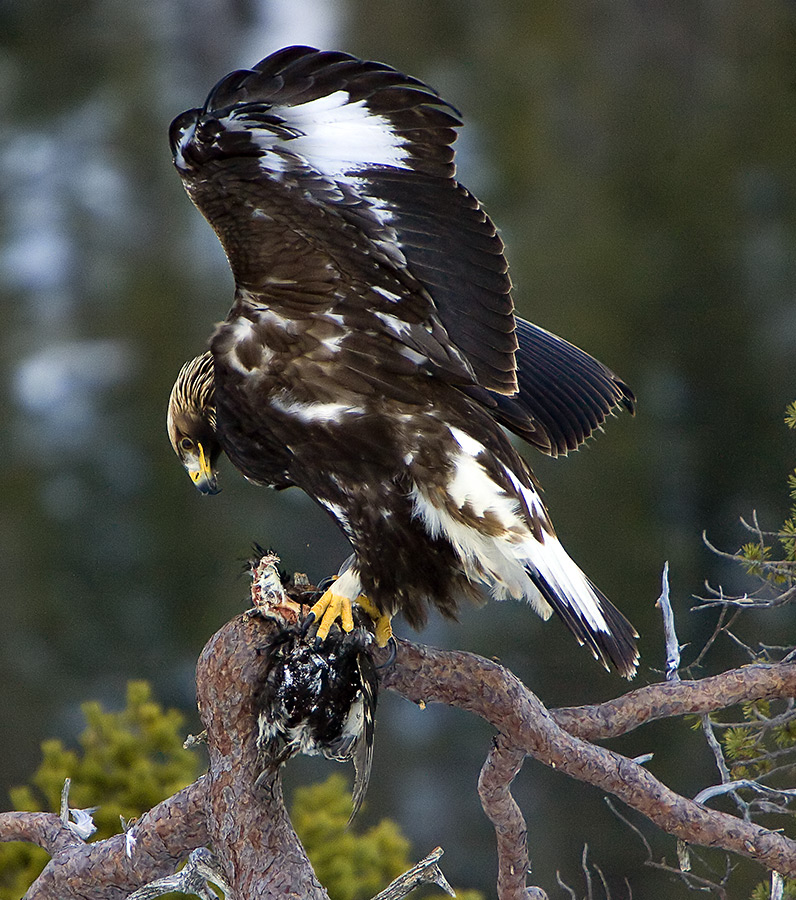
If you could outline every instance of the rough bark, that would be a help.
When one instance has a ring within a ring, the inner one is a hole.
[[[266,620],[244,615],[229,623],[213,636],[200,657],[197,668],[197,690],[200,713],[207,732],[209,753],[207,826],[211,842],[224,867],[227,880],[238,898],[300,897],[304,900],[325,900],[328,896],[318,881],[292,827],[284,805],[278,770],[266,774],[259,787],[254,787],[262,768],[255,743],[257,722],[254,702],[265,658],[262,649],[274,625]]]
[[[381,670],[382,685],[418,703],[442,702],[468,710],[492,723],[498,732],[478,784],[484,807],[496,828],[499,860],[498,896],[503,900],[525,900],[526,824],[510,793],[510,785],[526,755],[617,796],[666,831],[692,844],[720,847],[758,861],[783,874],[796,878],[796,841],[678,796],[641,766],[616,753],[587,741],[619,735],[653,719],[719,709],[748,700],[796,695],[796,665],[750,666],[700,681],[650,685],[598,706],[548,711],[517,678],[497,664],[469,653],[442,651],[399,640],[395,662]],[[145,814],[136,826],[135,843],[129,856],[125,853],[125,835],[87,845],[70,832],[57,816],[38,813],[0,813],[0,840],[28,840],[47,848],[52,860],[26,896],[32,900],[81,898],[85,900],[120,900],[141,885],[168,874],[196,847],[210,845],[220,858],[235,898],[296,896],[326,898],[293,831],[284,807],[278,775],[270,773],[255,787],[260,768],[255,745],[255,696],[264,660],[262,652],[272,625],[261,619],[242,615],[226,625],[209,641],[196,667],[200,710],[207,730],[210,761],[208,775]]]
[[[551,715],[558,725],[574,736],[591,741],[617,737],[657,719],[712,712],[732,706],[750,699],[770,699],[796,696],[796,663],[750,665],[696,681],[667,682],[645,686],[603,704],[551,710]]]
[[[527,827],[523,814],[510,792],[511,783],[522,767],[525,757],[525,751],[512,746],[503,734],[498,734],[481,771],[478,784],[478,790],[483,809],[495,828],[498,860],[497,893],[501,900],[516,897],[523,898],[526,890],[526,879],[529,868],[529,858],[527,844]]]
[[[559,726],[552,715],[514,675],[495,663],[465,652],[446,652],[401,641],[395,667],[385,675],[385,684],[415,702],[440,702],[466,709],[491,722],[506,738],[507,745],[526,752],[538,761],[617,796],[667,832],[688,843],[721,848],[754,859],[788,877],[796,877],[796,841],[724,813],[717,812],[675,793],[630,759],[577,738]],[[755,698],[762,692],[768,697],[791,696],[793,686],[788,678],[780,678],[776,667],[769,668],[770,678],[761,677],[764,667],[753,667],[747,682],[745,668],[725,674],[735,702]],[[691,689],[690,706],[699,708],[697,682],[683,682],[659,687]],[[711,679],[700,700],[710,708],[715,701],[715,681]]]
[[[25,900],[72,900],[122,900],[139,886],[174,870],[194,848],[205,845],[209,839],[205,824],[206,779],[203,778],[159,804],[141,818],[135,828],[136,842],[129,855],[125,852],[126,836],[122,834],[89,845],[75,836],[55,814],[35,813],[0,813],[0,840],[26,840],[44,847],[52,854],[52,859],[25,895]]]

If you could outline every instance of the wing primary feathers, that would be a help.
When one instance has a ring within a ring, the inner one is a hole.
[[[518,317],[517,322],[518,353],[518,393],[512,397],[498,397],[496,417],[507,427],[553,455],[563,454],[576,449],[620,406],[634,413],[635,398],[629,387],[604,365],[574,345],[553,334]],[[548,446],[539,446],[538,439],[540,432],[547,440]],[[525,425],[530,422],[533,426],[531,433],[526,435]]]

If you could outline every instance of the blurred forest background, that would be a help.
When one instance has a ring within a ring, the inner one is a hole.
[[[193,663],[210,634],[247,605],[248,581],[242,571],[252,540],[277,549],[286,567],[318,579],[335,571],[348,550],[332,523],[302,495],[254,489],[227,466],[219,497],[200,498],[179,466],[165,438],[167,396],[181,362],[197,353],[231,302],[232,281],[214,235],[184,194],[168,150],[167,128],[174,115],[201,103],[217,79],[289,43],[308,43],[385,61],[428,82],[462,111],[466,124],[457,143],[459,178],[482,199],[506,241],[519,312],[590,351],[626,379],[638,396],[638,415],[614,419],[589,447],[563,460],[532,458],[555,522],[571,554],[642,632],[639,685],[658,678],[664,655],[656,601],[664,559],[671,563],[673,600],[687,663],[713,629],[711,616],[688,611],[707,580],[732,593],[751,586],[739,570],[706,550],[700,534],[729,551],[748,539],[737,520],[756,509],[763,527],[778,528],[787,510],[786,474],[794,466],[794,446],[782,422],[785,405],[796,397],[796,5],[750,0],[202,0],[0,0],[0,366],[3,478],[0,499],[0,798],[34,771],[42,739],[53,735],[70,742],[83,725],[78,704],[90,698],[121,707],[128,678],[149,678],[160,701],[194,713]],[[416,708],[387,695],[380,705],[373,776],[364,817],[396,817],[422,854],[442,843],[450,881],[494,891],[494,840],[476,797],[476,778],[490,741],[490,729],[460,712]],[[515,792],[528,818],[535,880],[555,894],[555,869],[577,887],[583,841],[618,892],[629,877],[634,896],[683,897],[684,886],[640,867],[644,851],[593,790],[527,763]],[[557,621],[545,625],[517,603],[466,611],[459,626],[433,620],[421,640],[500,657],[550,706],[600,701],[624,691],[625,683],[602,672]],[[667,723],[614,745],[628,754],[656,751],[650,769],[686,795],[719,779],[702,738],[681,723]],[[750,640],[793,641],[796,623],[791,615],[754,622]],[[729,643],[717,647],[704,673],[748,661]],[[331,764],[292,765],[288,780],[322,777]],[[646,829],[659,855],[673,852],[673,840]]]

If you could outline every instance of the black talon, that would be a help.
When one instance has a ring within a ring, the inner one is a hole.
[[[395,662],[397,655],[397,642],[394,636],[391,635],[386,645],[389,649],[389,655],[387,660],[376,667],[378,669],[383,669],[388,667]]]
[[[314,612],[310,611],[301,623],[300,626],[300,634],[302,638],[306,637],[306,636],[314,622],[315,622],[316,616]]]

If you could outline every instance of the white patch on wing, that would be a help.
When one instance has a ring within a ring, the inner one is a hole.
[[[270,349],[262,343],[255,331],[255,323],[245,317],[239,317],[225,326],[227,337],[224,345],[229,348],[224,356],[229,365],[243,375],[250,376],[252,372],[267,364],[273,355]],[[252,368],[242,363],[238,350],[239,345],[250,342],[259,347],[260,355],[259,363]]]
[[[373,186],[369,178],[351,175],[345,180],[355,187],[357,193],[366,196],[370,210],[381,225],[386,227],[391,225],[394,219],[394,211],[392,205],[387,201],[373,193]],[[394,240],[390,246],[397,247]],[[391,232],[393,239],[395,232]],[[404,256],[404,265],[407,262]]]
[[[341,343],[345,338],[346,334],[341,333],[321,340],[320,343],[324,348],[332,354],[338,353]]]
[[[391,302],[396,302],[401,299],[400,295],[396,294],[393,292],[378,286],[372,286],[371,290],[380,295]]]
[[[318,502],[333,516],[343,530],[348,534],[350,530],[347,516],[342,506],[331,501],[319,498],[318,497]]]
[[[374,312],[375,317],[385,325],[392,332],[399,337],[405,337],[411,333],[411,327],[406,321],[388,313]]]
[[[295,400],[274,396],[269,401],[272,408],[293,416],[306,423],[312,422],[337,423],[345,418],[364,414],[365,410],[361,407],[343,403],[305,403]]]
[[[245,288],[237,288],[236,299],[245,304],[257,314],[259,320],[264,323],[274,324],[286,330],[293,326],[295,321],[291,318],[283,316],[262,300],[262,295],[253,293]],[[280,286],[289,286],[299,283],[293,279],[283,279],[273,276],[269,276],[264,283]]]
[[[352,102],[347,91],[339,90],[315,100],[289,107],[274,107],[273,112],[283,118],[289,128],[295,129],[302,134],[286,143],[291,151],[303,157],[317,170],[332,177],[348,174],[353,169],[374,166],[401,166],[410,155],[403,138],[395,133],[389,118],[370,112],[365,99]]]
[[[352,101],[347,91],[339,90],[303,104],[272,107],[273,115],[283,120],[283,128],[292,134],[287,138],[272,131],[266,126],[248,118],[245,106],[239,111],[234,111],[224,119],[224,127],[229,131],[247,131],[255,145],[268,154],[267,168],[278,174],[294,166],[289,157],[300,157],[317,172],[332,179],[343,180],[358,170],[374,166],[401,167],[411,155],[402,136],[396,133],[389,119],[370,111],[365,100]]]

